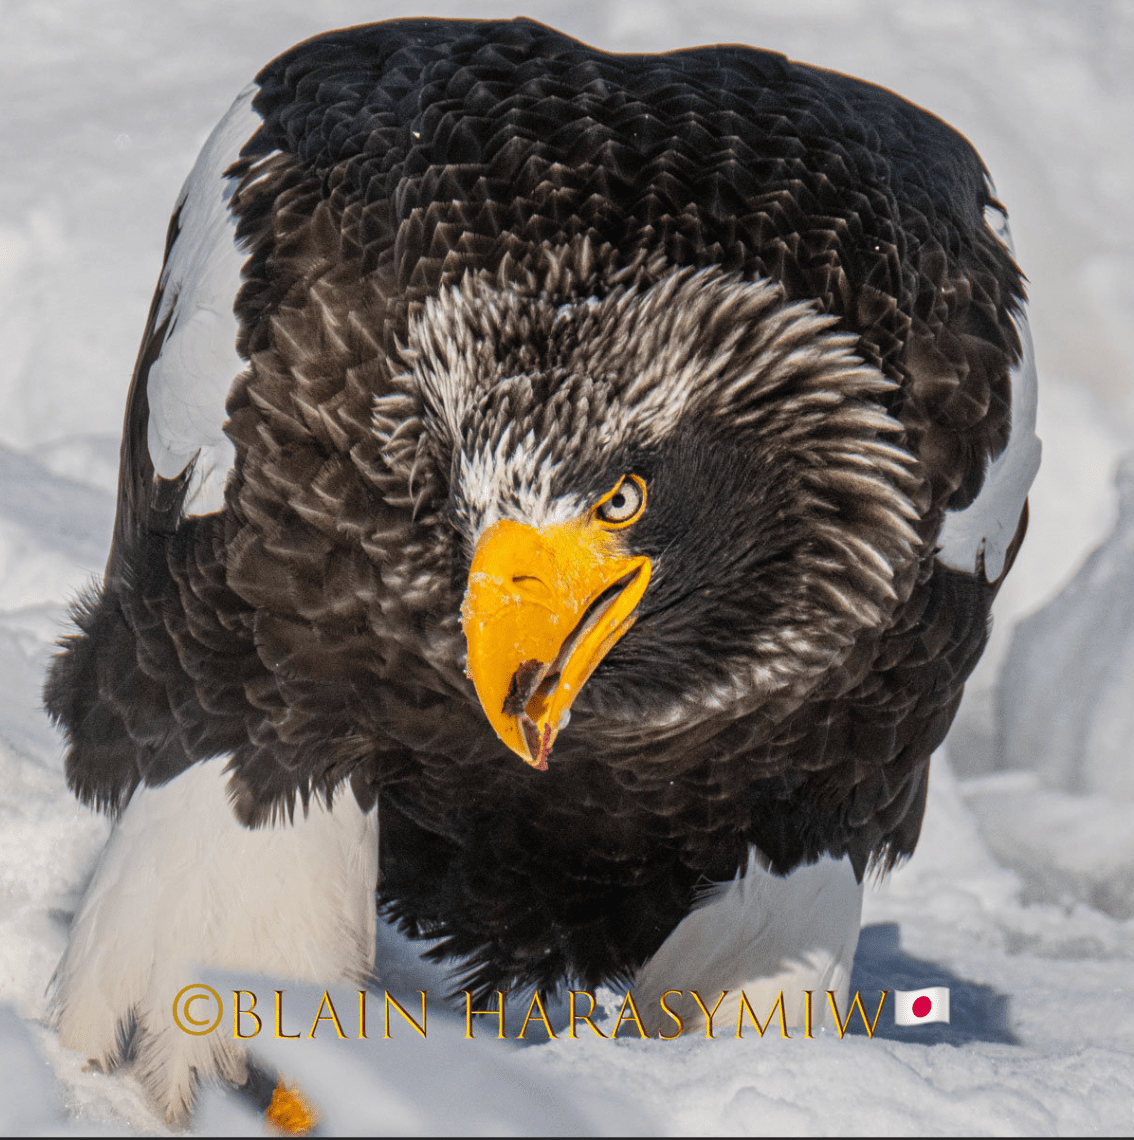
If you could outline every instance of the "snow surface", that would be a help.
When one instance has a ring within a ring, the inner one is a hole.
[[[269,1042],[264,1050],[321,1101],[325,1132],[546,1132],[1130,1134],[1134,1129],[1134,700],[1134,458],[1123,468],[1124,512],[1116,533],[1082,566],[1116,523],[1113,470],[1134,439],[1134,236],[1128,203],[1134,194],[1134,5],[1117,0],[717,0],[532,0],[521,11],[610,50],[660,50],[706,42],[749,42],[885,84],[947,119],[973,141],[993,172],[1030,285],[1045,459],[1032,496],[1032,531],[999,602],[996,632],[944,753],[935,759],[927,817],[916,857],[867,894],[853,982],[873,1010],[877,988],[951,987],[953,1024],[899,1029],[884,1010],[877,1034],[802,1040],[464,1042],[462,1022],[431,1011],[429,1040]],[[129,375],[158,272],[169,211],[205,137],[259,66],[300,39],[332,27],[423,11],[404,3],[346,0],[210,0],[160,5],[143,0],[4,0],[0,12],[0,345],[0,953],[0,1133],[132,1134],[164,1131],[130,1075],[90,1072],[44,1028],[44,990],[66,942],[67,925],[108,829],[65,791],[59,743],[38,706],[42,668],[65,624],[64,602],[100,572],[109,545],[119,430]],[[397,996],[442,984],[385,931],[383,983]],[[207,1095],[195,1124],[201,1131],[257,1133],[259,1123],[230,1095]],[[473,15],[469,6],[443,0],[429,14]]]

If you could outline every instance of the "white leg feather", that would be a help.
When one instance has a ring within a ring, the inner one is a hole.
[[[113,830],[73,924],[69,946],[52,980],[52,1001],[61,1041],[108,1069],[121,1061],[125,1034],[136,1023],[134,1047],[138,1075],[171,1121],[183,1120],[191,1106],[195,1080],[214,1076],[239,1083],[245,1078],[245,1058],[228,1022],[208,1036],[192,1036],[177,1028],[172,1010],[175,994],[197,980],[201,966],[327,983],[366,979],[373,965],[376,926],[377,810],[363,815],[349,789],[343,788],[330,811],[313,802],[306,816],[297,808],[294,823],[250,830],[236,822],[226,797],[223,757],[195,765],[163,787],[138,789]]]
[[[697,990],[711,1011],[722,991],[729,991],[713,1018],[714,1036],[735,1036],[743,992],[755,1015],[764,1021],[782,990],[787,1025],[802,1030],[805,1025],[806,990],[813,991],[813,1029],[833,1024],[825,991],[834,990],[841,1015],[846,1018],[851,970],[860,927],[863,886],[856,881],[849,859],[826,858],[781,877],[769,873],[752,852],[745,873],[715,889],[677,927],[640,972],[634,990],[645,1028],[652,1035],[674,1033],[675,1023],[662,1011],[660,1000],[665,990]],[[672,998],[669,1004],[683,1014],[685,1035],[704,1030],[705,1015]]]

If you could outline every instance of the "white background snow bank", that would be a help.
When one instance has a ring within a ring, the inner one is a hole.
[[[854,984],[867,989],[950,985],[954,1024],[899,1031],[883,1012],[884,1037],[806,1042],[559,1042],[517,1049],[433,1048],[393,1060],[393,1042],[351,1043],[331,1127],[423,1131],[545,1128],[709,1133],[1130,1132],[1134,1127],[1134,844],[1131,745],[1134,668],[1132,517],[1066,596],[1031,621],[1009,656],[1013,621],[1053,599],[1116,520],[1111,478],[1119,455],[1134,444],[1134,237],[1128,205],[1134,195],[1134,6],[1118,0],[793,0],[624,0],[618,4],[526,2],[521,11],[610,50],[658,50],[716,41],[752,43],[887,85],[950,121],[979,148],[1010,211],[1018,257],[1028,273],[1040,376],[1044,464],[1032,496],[1032,531],[998,606],[998,629],[949,744],[959,783],[937,757],[924,835],[915,858],[868,897]],[[37,707],[42,666],[64,626],[63,602],[100,571],[109,542],[119,427],[131,367],[157,275],[169,211],[201,143],[237,92],[263,63],[301,38],[337,26],[426,11],[410,4],[321,0],[212,0],[160,5],[138,0],[2,0],[0,29],[0,565],[0,1004],[0,1132],[159,1130],[131,1077],[91,1074],[42,1027],[44,988],[65,941],[66,923],[106,832],[105,822],[74,804],[63,784],[59,743]],[[212,1098],[198,1124],[218,1132],[241,1120],[231,1100]],[[293,1068],[316,1089],[324,1050],[311,1042]],[[390,988],[414,989],[415,967],[395,945]],[[469,1091],[464,1121],[435,1090],[446,1082]],[[472,15],[466,4],[431,3],[428,15]],[[999,716],[994,688],[1007,660]]]

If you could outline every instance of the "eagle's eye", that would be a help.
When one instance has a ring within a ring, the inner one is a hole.
[[[644,480],[634,474],[622,477],[616,485],[594,508],[594,517],[609,529],[616,529],[628,526],[636,522],[644,513],[646,502],[646,485]]]

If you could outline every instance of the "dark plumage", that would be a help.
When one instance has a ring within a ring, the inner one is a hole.
[[[698,888],[742,872],[754,846],[779,874],[826,855],[887,867],[914,849],[925,803],[929,756],[944,737],[986,637],[989,607],[1023,533],[1027,474],[990,493],[985,476],[1013,429],[1012,369],[1020,369],[1021,272],[985,216],[999,213],[979,157],[948,125],[881,88],[745,47],[714,47],[656,56],[609,56],[536,24],[406,20],[337,32],[303,43],[264,68],[252,89],[252,132],[216,164],[232,194],[209,233],[187,228],[192,192],[171,221],[164,275],[142,344],[126,417],[118,517],[104,585],[76,611],[79,628],[51,669],[45,700],[69,738],[68,781],[83,801],[120,812],[140,785],[159,785],[210,756],[227,756],[233,809],[246,825],[262,825],[347,781],[360,806],[380,812],[382,907],[411,933],[442,938],[477,991],[632,977],[690,910]],[[520,762],[493,730],[467,672],[461,610],[478,541],[498,519],[556,525],[589,510],[630,474],[647,488],[643,514],[610,540],[653,568],[635,618],[580,691],[543,772]],[[166,391],[196,391],[167,348],[209,280],[185,251],[230,242],[234,224],[244,273],[235,306],[239,374],[220,375],[223,409],[207,447],[174,444]],[[990,569],[991,531],[938,555],[946,513],[967,510],[1006,527]]]

